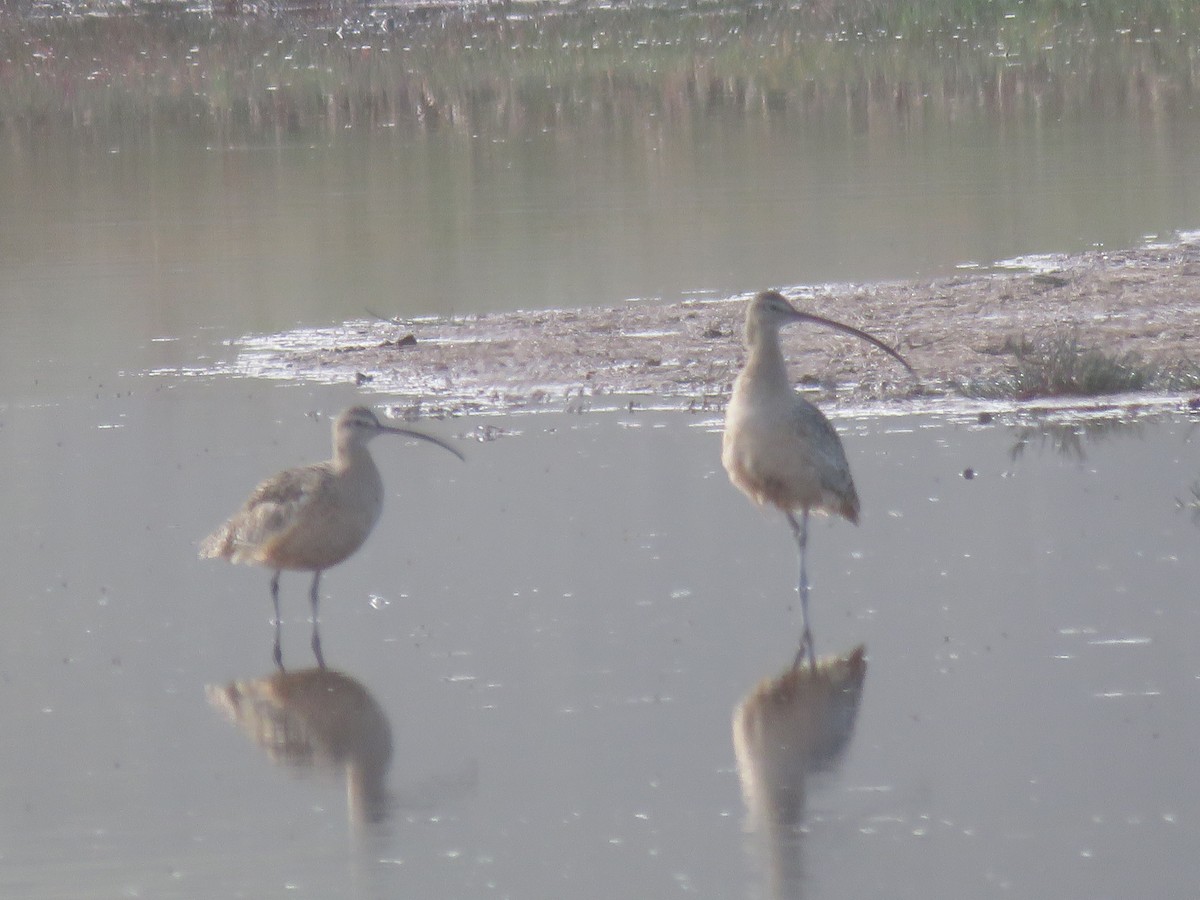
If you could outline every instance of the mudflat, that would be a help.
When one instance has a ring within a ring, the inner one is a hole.
[[[1011,341],[1070,334],[1083,346],[1161,366],[1200,362],[1200,233],[1176,241],[1124,250],[1027,258],[1010,270],[971,271],[935,280],[866,284],[839,284],[783,289],[801,308],[857,326],[894,345],[921,374],[917,383],[885,355],[851,338],[813,326],[785,330],[785,350],[794,380],[851,402],[900,401],[917,397],[962,395],[964,385],[1001,382],[1014,366]],[[721,407],[744,356],[741,337],[745,297],[691,299],[667,305],[643,300],[606,308],[524,311],[402,322],[385,320],[388,311],[334,328],[244,339],[233,368],[241,374],[366,383],[426,415],[541,407],[561,408],[603,396],[652,395],[660,403],[687,408]]]

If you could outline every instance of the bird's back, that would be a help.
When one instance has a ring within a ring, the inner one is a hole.
[[[377,521],[381,506],[381,483],[372,463],[369,471],[357,470],[353,479],[338,471],[330,461],[286,470],[261,483],[239,511],[200,544],[200,556],[225,558],[235,563],[254,563],[279,569],[318,570],[337,564],[357,550]]]

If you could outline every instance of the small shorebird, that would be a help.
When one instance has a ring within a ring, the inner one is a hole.
[[[460,452],[442,439],[414,430],[383,425],[369,408],[357,406],[344,410],[333,423],[333,455],[331,460],[285,470],[260,483],[239,511],[199,544],[201,558],[222,558],[235,563],[255,564],[274,569],[271,585],[275,630],[274,662],[282,669],[280,638],[279,576],[283,570],[313,571],[310,595],[313,619],[312,648],[323,668],[318,625],[319,583],[322,571],[345,560],[361,546],[380,517],[383,495],[382,478],[367,448],[370,439],[382,434],[404,435],[433,443],[464,459]]]
[[[806,567],[807,526],[810,511],[837,514],[857,525],[860,505],[842,444],[833,426],[818,408],[792,390],[779,340],[779,328],[793,322],[808,322],[823,325],[856,336],[884,350],[913,374],[913,370],[898,352],[865,332],[833,320],[797,310],[777,291],[762,291],[747,306],[744,341],[750,355],[736,379],[726,413],[723,441],[722,463],[732,483],[759,505],[770,504],[785,513],[799,549],[799,591],[803,631],[796,659],[797,666],[807,653],[811,665],[816,666],[808,614],[808,585]]]

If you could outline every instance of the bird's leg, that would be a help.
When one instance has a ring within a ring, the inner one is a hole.
[[[282,662],[281,639],[281,624],[279,600],[279,580],[281,571],[277,570],[274,574],[271,581],[271,589],[274,613],[274,638],[273,657],[277,667],[281,671],[285,670]]]
[[[802,624],[802,632],[800,644],[793,666],[798,668],[807,653],[811,670],[816,671],[815,650],[809,623],[808,598],[809,586],[806,568],[806,555],[809,512],[807,508],[802,511],[799,521],[790,510],[786,514],[798,547],[799,565],[798,590],[800,601]]]
[[[317,570],[314,574],[310,594],[312,610],[312,623],[313,627],[311,644],[317,663],[322,670],[326,667],[323,657],[319,632],[319,621],[318,617],[319,595],[318,589],[321,572]]]
[[[326,666],[323,656],[319,631],[318,626],[314,623],[312,639],[312,647],[314,655],[320,669],[324,670]]]

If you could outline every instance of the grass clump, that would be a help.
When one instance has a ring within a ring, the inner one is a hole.
[[[1021,400],[1043,397],[1090,397],[1144,391],[1180,391],[1200,388],[1200,367],[1185,360],[1166,366],[1147,361],[1135,352],[1116,354],[1084,345],[1076,331],[1037,338],[1008,337],[999,352],[1014,357],[1009,374],[992,382],[967,386],[967,393],[977,396],[1009,396]]]
[[[1019,397],[1092,396],[1140,391],[1149,388],[1155,373],[1136,353],[1114,355],[1098,349],[1082,346],[1077,333],[1030,340],[1024,336],[1006,339],[1004,351],[1014,356],[1013,391]]]

